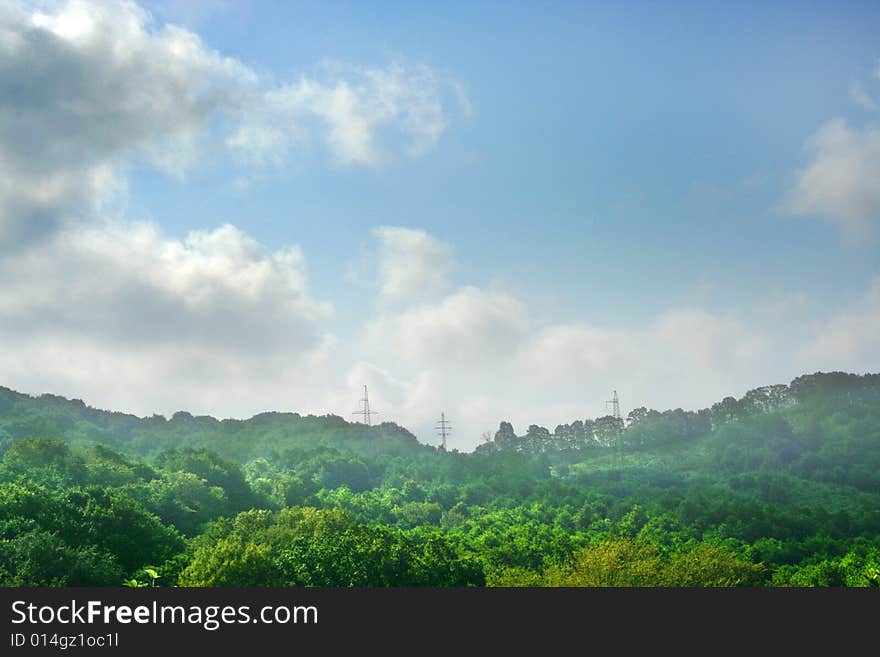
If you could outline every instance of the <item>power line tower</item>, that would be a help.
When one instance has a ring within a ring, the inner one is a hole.
[[[441,449],[446,452],[446,442],[447,436],[451,433],[452,427],[449,420],[445,419],[445,413],[441,412],[441,417],[435,429],[438,431],[438,434],[441,438]]]
[[[371,426],[372,416],[379,413],[370,410],[367,386],[364,384],[364,396],[360,401],[361,409],[352,413],[353,415],[362,416],[362,423]]]
[[[611,399],[606,401],[606,408],[609,404],[611,406],[612,416],[615,421],[616,441],[616,446],[618,455],[618,459],[622,459],[623,445],[623,421],[621,417],[618,394],[616,390],[614,390]]]
[[[617,421],[621,420],[618,394],[616,390],[614,390],[611,400],[606,401],[606,408],[610,403],[612,410],[612,415]]]

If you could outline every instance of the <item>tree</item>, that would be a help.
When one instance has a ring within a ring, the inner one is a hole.
[[[484,583],[482,569],[472,560],[459,555],[447,539],[436,533],[409,534],[383,526],[357,523],[345,511],[297,508],[274,512],[250,512],[239,515],[233,523],[220,523],[198,540],[193,560],[180,575],[180,584],[186,586],[418,586],[453,586],[480,585]]]
[[[553,441],[549,430],[544,427],[536,425],[530,425],[526,434],[524,444],[525,449],[533,453],[542,453],[551,449]]]
[[[593,430],[595,439],[599,445],[605,447],[616,446],[624,428],[622,419],[608,415],[598,418],[594,421]]]
[[[3,457],[0,467],[7,472],[7,477],[24,475],[31,481],[46,483],[54,485],[72,485],[84,483],[86,475],[86,467],[81,455],[73,453],[63,439],[43,437],[14,439]]]
[[[173,525],[187,536],[195,536],[201,529],[203,525],[221,515],[234,513],[235,509],[230,504],[224,490],[218,486],[211,486],[205,480],[190,472],[170,472],[145,484],[126,489],[150,511],[156,514],[164,523]]]
[[[627,427],[632,427],[647,419],[652,414],[657,414],[657,411],[649,411],[646,407],[642,406],[631,410],[627,416],[626,421]]]
[[[0,540],[0,585],[13,587],[24,586],[116,586],[122,581],[123,571],[114,556],[100,550],[93,545],[73,546],[66,543],[55,533],[37,529],[5,540]]]
[[[216,486],[225,491],[232,513],[263,505],[248,485],[240,466],[234,462],[224,459],[214,452],[203,448],[192,448],[186,447],[163,451],[156,459],[157,467],[172,472],[185,472],[195,474],[210,486]],[[187,416],[193,418],[189,414],[178,412],[174,418]]]
[[[739,419],[741,410],[738,402],[734,397],[728,396],[711,407],[713,425],[716,427],[733,421]]]
[[[496,444],[497,448],[502,450],[515,448],[514,447],[518,441],[512,425],[508,422],[502,421],[494,437],[494,443]]]

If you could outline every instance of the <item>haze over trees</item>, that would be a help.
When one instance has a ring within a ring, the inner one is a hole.
[[[81,402],[50,395],[35,397],[0,388],[0,584],[8,586],[116,585],[212,586],[880,586],[880,375],[836,373],[804,375],[785,385],[764,386],[697,411],[636,408],[625,417],[577,418],[550,429],[532,424],[520,433],[506,421],[472,453],[447,452],[419,443],[408,430],[391,423],[370,427],[330,416],[265,413],[246,420],[219,420],[182,413],[144,418],[93,409]]]

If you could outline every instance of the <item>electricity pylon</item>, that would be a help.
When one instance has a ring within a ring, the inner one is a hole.
[[[361,405],[361,409],[352,413],[354,415],[363,417],[362,423],[371,426],[372,415],[377,415],[378,413],[370,410],[367,386],[364,384],[364,396],[360,401]]]

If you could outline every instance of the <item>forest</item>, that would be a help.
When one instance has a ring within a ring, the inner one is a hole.
[[[804,375],[787,384],[764,386],[697,411],[636,409],[623,418],[577,419],[550,429],[532,424],[519,434],[508,421],[470,454],[422,444],[407,429],[388,422],[373,427],[333,417],[266,412],[246,420],[223,420],[181,412],[144,418],[96,409],[55,395],[31,396],[0,387],[0,586],[368,587],[561,586],[690,587],[880,587],[880,375],[832,372]]]

